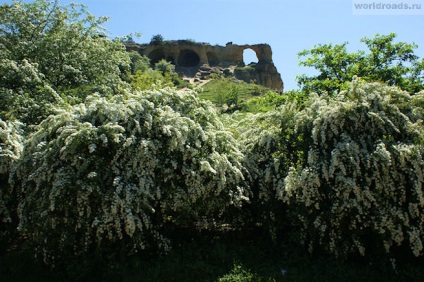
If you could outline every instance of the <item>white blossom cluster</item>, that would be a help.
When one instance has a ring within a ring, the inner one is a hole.
[[[279,199],[283,200],[296,228],[300,230],[300,239],[311,251],[316,248],[321,248],[337,256],[343,256],[354,253],[365,255],[368,251],[377,249],[389,253],[399,246],[407,246],[415,256],[423,256],[424,226],[423,216],[424,212],[424,131],[421,108],[413,105],[422,98],[422,92],[413,97],[395,88],[374,83],[362,85],[354,85],[349,92],[341,93],[336,100],[316,96],[311,98],[309,106],[296,114],[295,136],[303,136],[307,146],[303,146],[304,160],[301,165],[292,165],[285,178],[276,188]]]
[[[12,223],[11,213],[15,212],[16,207],[12,205],[14,192],[12,187],[9,183],[9,177],[13,170],[14,165],[19,159],[23,149],[22,136],[19,123],[10,121],[6,122],[0,119],[0,226],[4,226],[9,223]],[[0,228],[0,232],[5,231]]]
[[[250,114],[244,115],[236,112],[232,115],[224,115],[223,118],[226,126],[236,136],[243,151],[244,158],[243,163],[245,170],[246,180],[249,184],[248,196],[250,200],[250,204],[246,207],[238,220],[240,224],[266,224],[269,228],[274,222],[274,213],[276,208],[275,193],[274,185],[277,185],[278,166],[280,162],[279,158],[274,154],[278,149],[279,138],[278,133],[280,129],[281,118],[279,113],[275,111],[259,114]],[[252,209],[248,209],[249,205]]]
[[[168,249],[169,242],[160,231],[165,224],[179,224],[205,217],[213,220],[222,215],[229,206],[239,206],[248,199],[243,182],[242,155],[234,138],[224,128],[211,104],[199,100],[194,93],[181,92],[170,88],[158,90],[116,96],[108,100],[97,95],[90,96],[84,103],[47,118],[40,126],[39,130],[27,140],[18,177],[21,184],[20,192],[23,200],[19,207],[20,229],[33,236],[33,240],[40,246],[40,253],[48,262],[53,256],[57,258],[62,254],[80,254],[118,241],[125,242],[129,251],[137,251],[154,244]]]
[[[284,209],[276,196],[277,191],[277,187],[281,186],[287,173],[287,170],[293,160],[292,155],[297,152],[288,152],[288,147],[283,143],[293,143],[291,139],[283,133],[284,128],[294,128],[296,121],[294,117],[299,111],[297,103],[286,103],[276,110],[265,113],[257,114],[245,114],[237,112],[231,115],[224,115],[223,120],[229,131],[233,132],[239,141],[240,147],[244,155],[243,164],[246,169],[245,173],[246,182],[249,183],[249,205],[245,205],[243,212],[240,216],[239,222],[243,225],[250,224],[259,225],[269,229],[272,238],[277,239],[277,230],[283,225],[289,224],[284,217]]]

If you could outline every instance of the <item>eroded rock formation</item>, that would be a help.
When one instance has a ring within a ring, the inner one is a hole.
[[[279,91],[283,91],[283,82],[272,60],[272,52],[271,47],[267,44],[245,45],[239,45],[228,43],[226,46],[212,45],[205,43],[196,43],[189,41],[182,40],[178,41],[167,41],[158,45],[152,44],[143,44],[127,43],[126,47],[128,51],[136,51],[143,55],[148,56],[151,60],[152,64],[164,59],[176,65],[176,71],[182,75],[190,77],[196,76],[201,78],[206,76],[211,73],[233,74],[238,79],[248,82],[254,80],[259,84]],[[245,66],[243,59],[243,54],[245,49],[252,49],[257,55],[258,63]]]

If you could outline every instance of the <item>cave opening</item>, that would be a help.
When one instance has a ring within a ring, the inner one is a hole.
[[[175,65],[175,60],[173,56],[168,56],[167,58],[166,56],[166,61],[170,62],[171,64]]]
[[[158,62],[161,60],[166,58],[164,52],[161,48],[157,49],[156,49],[151,52],[150,53],[148,56],[149,57],[151,61],[151,65],[153,66]]]
[[[200,62],[200,58],[198,54],[191,50],[186,49],[181,51],[179,56],[178,59],[178,65],[182,67],[194,67],[198,66]]]

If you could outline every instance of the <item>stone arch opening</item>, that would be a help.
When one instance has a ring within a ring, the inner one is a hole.
[[[200,58],[198,54],[191,50],[186,49],[181,51],[179,56],[178,59],[178,65],[182,67],[194,67],[198,66],[200,62]]]
[[[149,53],[148,57],[149,57],[151,61],[151,65],[154,65],[161,60],[166,58],[164,51],[160,48],[158,49],[156,49]]]
[[[220,62],[218,57],[215,52],[210,52],[210,51],[206,53],[208,61],[208,64],[211,66],[218,66]]]
[[[259,58],[257,54],[253,49],[249,48],[248,48],[243,51],[243,61],[245,65],[256,64],[259,62]]]

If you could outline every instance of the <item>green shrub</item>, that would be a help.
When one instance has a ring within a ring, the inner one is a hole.
[[[423,256],[424,224],[422,217],[424,210],[423,188],[424,184],[424,129],[422,116],[416,114],[423,111],[413,105],[422,98],[423,92],[412,96],[396,88],[374,83],[362,85],[358,82],[354,82],[349,91],[339,94],[336,100],[315,96],[310,98],[308,106],[294,116],[295,124],[290,130],[300,141],[292,148],[283,147],[279,152],[289,157],[280,157],[280,160],[289,160],[290,169],[286,177],[275,180],[278,198],[284,202],[296,238],[306,245],[310,251],[323,250],[338,257],[358,254],[362,255],[387,253],[393,255],[400,249],[406,249],[415,256]]]
[[[241,161],[242,156],[236,146],[236,142],[223,127],[210,103],[198,100],[195,93],[186,93],[167,88],[162,90],[115,96],[110,100],[94,95],[81,104],[46,119],[26,143],[17,182],[21,183],[22,199],[19,209],[21,231],[29,237],[36,247],[36,251],[48,264],[96,251],[132,253],[150,247],[159,247],[166,250],[170,243],[162,234],[167,226],[185,226],[201,221],[218,220],[229,207],[241,205],[247,199],[241,184],[243,179]]]
[[[218,105],[223,105],[225,104],[229,106],[233,106],[237,107],[238,106],[239,94],[239,90],[240,92],[238,85],[234,84],[230,84],[227,88],[220,89],[216,95],[216,100]]]
[[[158,88],[162,87],[171,86],[173,85],[172,80],[170,76],[163,76],[161,72],[154,70],[150,69],[146,71],[136,71],[136,73],[130,77],[131,82],[130,83],[133,89],[138,91],[149,90],[154,88]]]
[[[130,58],[131,64],[130,62],[131,74],[135,74],[138,70],[139,71],[145,72],[150,69],[150,60],[147,56],[143,56],[141,55],[136,51],[130,51],[132,52],[128,52],[128,54]]]
[[[175,65],[169,62],[164,59],[161,60],[155,64],[155,70],[156,70],[162,73],[163,75],[168,74],[170,75],[171,74],[175,72]]]
[[[189,82],[182,79],[175,73],[163,73],[156,70],[149,69],[146,71],[136,71],[136,73],[130,76],[130,83],[134,90],[142,91],[145,90],[158,89],[166,87],[170,87],[174,86],[178,88],[182,88],[191,86]]]
[[[224,282],[228,281],[232,282],[253,281],[259,281],[260,279],[255,277],[255,275],[249,270],[244,269],[243,265],[237,264],[235,263],[231,272],[218,279],[218,282]]]
[[[243,111],[251,112],[255,113],[260,112],[267,112],[271,110],[275,109],[280,106],[287,101],[287,97],[286,95],[282,95],[274,91],[267,91],[263,97],[256,97],[249,100],[243,105]]]

